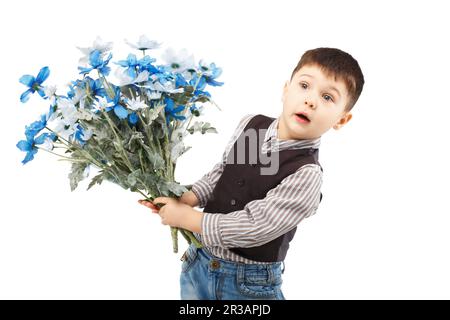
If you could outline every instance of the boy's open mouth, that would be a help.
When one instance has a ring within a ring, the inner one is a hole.
[[[299,113],[297,113],[296,116],[300,120],[304,122],[308,122],[309,124],[310,120],[306,115]]]

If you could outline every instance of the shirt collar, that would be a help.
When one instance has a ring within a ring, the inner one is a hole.
[[[271,150],[276,151],[273,149],[278,149],[280,151],[286,149],[292,149],[313,148],[317,149],[320,147],[321,139],[320,137],[313,139],[301,139],[299,140],[295,139],[285,140],[281,140],[277,138],[279,119],[280,118],[276,118],[269,126],[266,132],[264,140],[264,144],[269,144]]]

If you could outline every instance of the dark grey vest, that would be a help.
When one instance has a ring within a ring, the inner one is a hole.
[[[268,191],[276,187],[283,179],[292,174],[304,165],[313,163],[320,165],[318,161],[318,149],[309,148],[305,149],[285,150],[278,152],[279,160],[279,170],[273,175],[261,175],[261,167],[269,168],[270,164],[262,164],[268,161],[261,161],[261,147],[264,141],[264,135],[256,134],[258,144],[257,149],[253,145],[253,150],[257,150],[257,163],[251,163],[251,157],[249,157],[250,143],[245,143],[245,163],[241,164],[237,161],[238,151],[238,139],[228,155],[228,159],[223,172],[214,189],[211,197],[204,208],[204,212],[226,214],[233,211],[242,210],[248,202],[264,198]],[[230,248],[231,251],[241,256],[255,261],[266,262],[284,261],[290,242],[293,238],[297,227],[273,240],[261,246],[248,248]],[[249,122],[242,132],[241,136],[250,129],[267,129],[275,119],[262,115],[256,115]]]

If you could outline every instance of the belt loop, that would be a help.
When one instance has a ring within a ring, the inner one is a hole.
[[[242,264],[238,264],[237,267],[237,283],[243,283],[245,278],[245,266]]]
[[[268,282],[272,284],[273,284],[275,280],[274,271],[274,265],[272,264],[266,266],[266,269],[268,273]]]
[[[282,274],[284,274],[285,268],[285,264],[283,260],[282,262]]]

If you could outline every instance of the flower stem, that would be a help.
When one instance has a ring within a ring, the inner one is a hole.
[[[125,163],[130,171],[130,172],[134,171],[133,167],[122,145],[121,140],[117,132],[116,131],[117,128],[112,121],[108,115],[104,110],[101,110],[112,130],[116,139],[117,144],[120,149],[119,151],[122,153],[123,159],[125,162]]]
[[[70,157],[64,156],[60,154],[56,153],[44,148],[37,146],[35,146],[37,149],[45,151],[52,154],[68,160],[75,162],[83,162],[85,161],[81,161]]]

